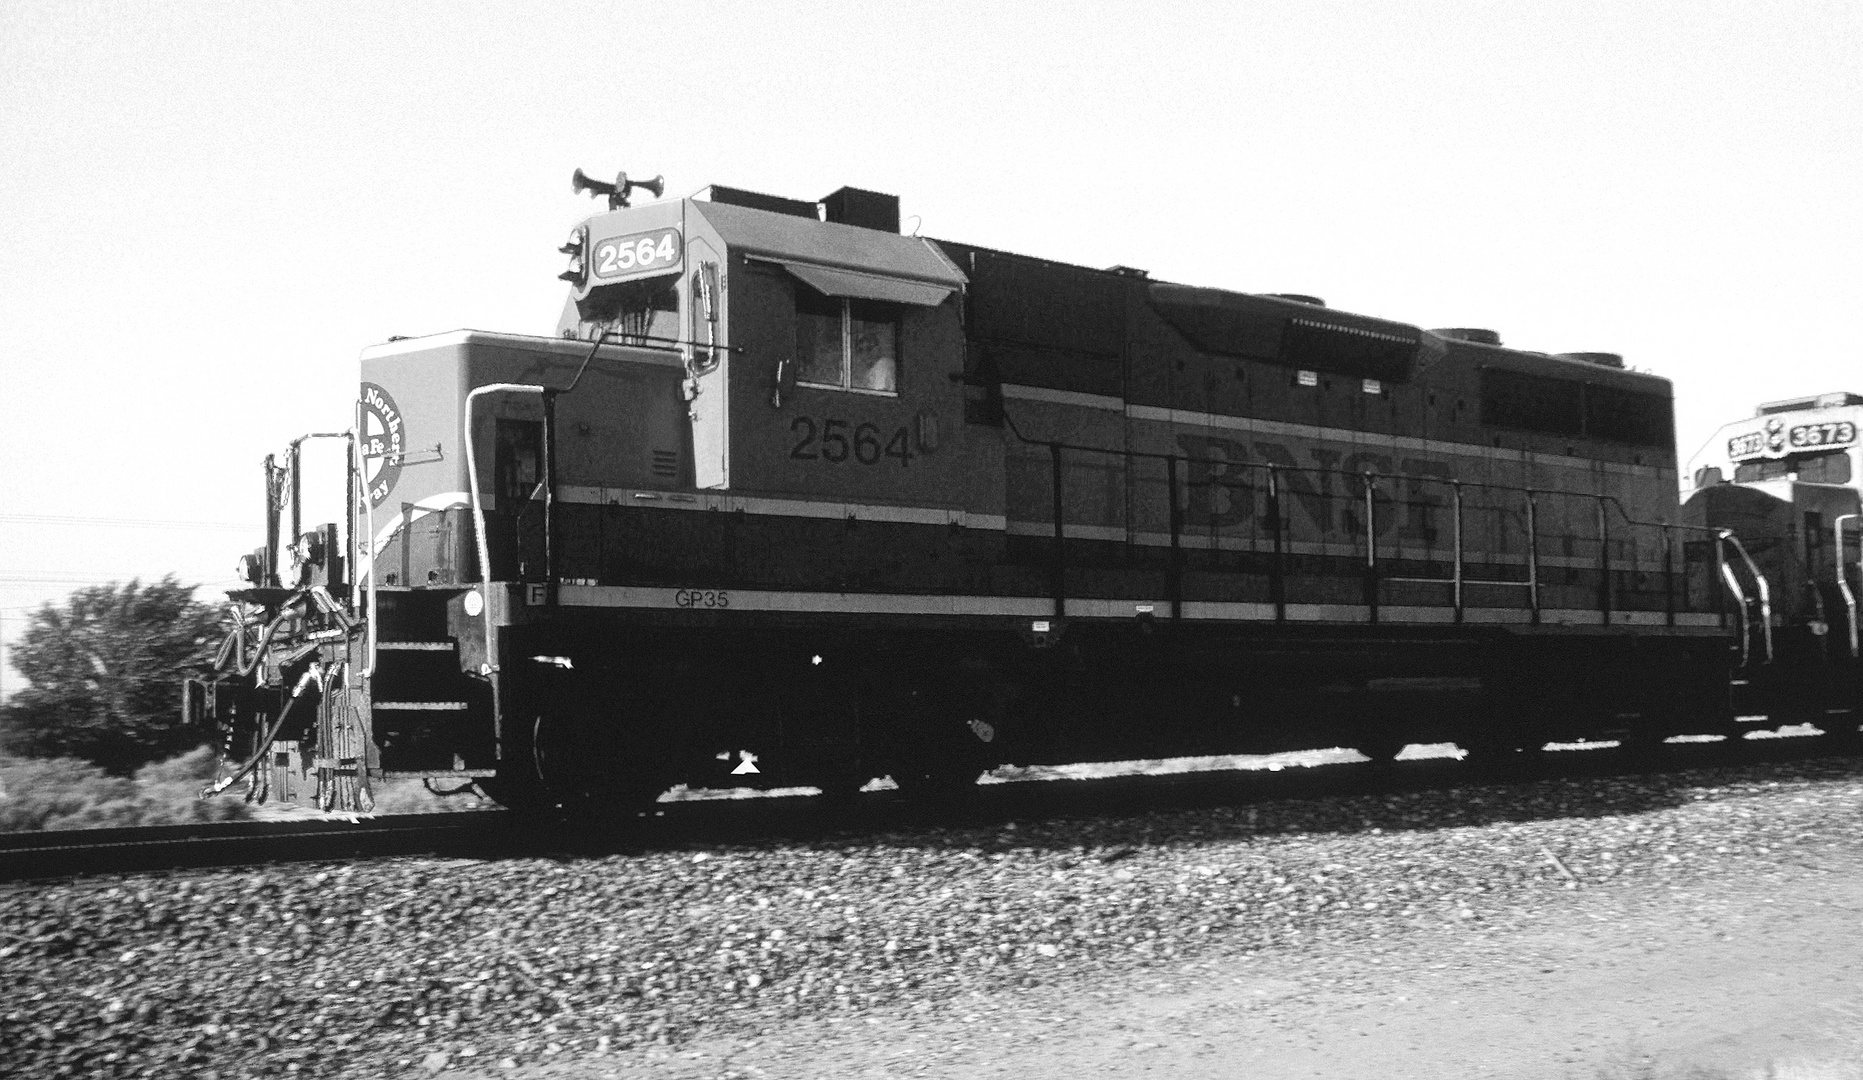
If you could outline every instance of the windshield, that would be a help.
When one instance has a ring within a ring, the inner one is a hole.
[[[1786,478],[1808,483],[1847,484],[1852,480],[1851,462],[1848,450],[1834,450],[1818,453],[1792,456],[1788,458],[1741,463],[1735,469],[1735,481],[1740,483]]]
[[[672,345],[679,340],[678,275],[663,275],[597,287],[577,304],[585,337],[593,338],[604,333],[625,344],[643,344]]]

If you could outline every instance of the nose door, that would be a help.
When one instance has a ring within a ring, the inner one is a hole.
[[[494,477],[497,517],[512,538],[511,545],[493,545],[493,552],[508,551],[516,554],[505,556],[515,564],[494,565],[490,578],[502,580],[541,580],[544,573],[545,535],[545,504],[540,489],[542,482],[542,424],[536,421],[499,418],[496,423],[496,446],[494,460]]]

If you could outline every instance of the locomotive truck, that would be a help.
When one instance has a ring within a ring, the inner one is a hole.
[[[1769,442],[1679,501],[1670,383],[1602,352],[1522,352],[1488,329],[1430,329],[1338,310],[1307,294],[1245,294],[902,234],[896,197],[849,187],[812,202],[719,186],[665,201],[658,183],[591,181],[577,171],[575,187],[608,198],[565,242],[567,299],[552,335],[467,331],[393,340],[362,352],[358,409],[349,430],[303,437],[265,464],[266,546],[243,559],[237,630],[185,695],[189,717],[224,731],[230,766],[215,788],[366,811],[376,779],[400,775],[476,786],[514,808],[637,808],[671,786],[816,787],[840,797],[883,775],[907,791],[956,790],[995,766],[1348,745],[1381,762],[1411,743],[1452,740],[1475,757],[1515,761],[1554,739],[1605,738],[1648,749],[1676,733],[1733,733],[1748,715],[1816,717],[1826,729],[1856,736],[1855,484]],[[304,447],[314,438],[344,445],[344,521],[303,521]],[[1856,421],[1811,412],[1821,447],[1853,444]]]

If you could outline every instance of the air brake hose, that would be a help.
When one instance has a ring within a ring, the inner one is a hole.
[[[234,773],[203,788],[199,797],[205,799],[217,795],[242,779],[265,759],[284,723],[299,698],[294,696],[289,699],[277,718],[266,732],[258,749]]]
[[[249,675],[259,666],[268,643],[293,607],[301,603],[308,594],[300,590],[287,599],[283,604],[278,615],[266,625],[253,646],[248,658],[235,658],[235,673],[242,677]],[[230,646],[238,639],[243,639],[244,626],[233,629],[217,655],[215,665],[217,669],[224,666]]]
[[[230,776],[218,780],[201,791],[200,798],[204,799],[217,795],[243,778],[265,759],[292,709],[300,699],[304,688],[314,677],[317,681],[320,697],[325,695],[332,673],[325,673],[315,670],[315,664],[300,680],[296,689],[265,734],[257,750]]]

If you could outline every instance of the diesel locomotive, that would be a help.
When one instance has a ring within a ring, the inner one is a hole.
[[[1429,329],[1339,310],[1310,295],[1245,294],[902,234],[896,197],[844,187],[816,203],[719,186],[665,200],[657,183],[591,181],[577,171],[574,186],[608,199],[565,242],[567,299],[552,335],[466,331],[390,341],[362,352],[360,401],[349,430],[301,438],[264,464],[267,545],[243,559],[237,630],[185,695],[189,717],[225,732],[229,764],[216,788],[366,811],[373,780],[398,774],[476,786],[512,807],[637,807],[672,786],[814,786],[843,797],[878,776],[915,791],[959,789],[993,766],[1346,746],[1385,761],[1413,742],[1453,741],[1477,757],[1515,759],[1553,739],[1604,738],[1648,748],[1677,733],[1733,733],[1744,716],[1802,716],[1855,737],[1857,488],[1851,480],[1859,398],[1784,404],[1722,439],[1727,456],[1691,464],[1689,500],[1679,499],[1670,384],[1603,352],[1522,352],[1486,329]],[[303,520],[304,448],[311,438],[344,445],[346,521]]]

